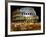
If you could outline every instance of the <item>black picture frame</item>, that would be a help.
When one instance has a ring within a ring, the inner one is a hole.
[[[6,37],[11,36],[22,36],[33,35],[41,35],[45,34],[45,3],[43,2],[31,2],[19,1],[9,1],[7,2],[6,0],[5,3],[5,35]],[[43,13],[44,11],[43,16],[44,16],[43,19],[43,33],[39,33],[29,34],[22,34],[12,35],[8,35],[8,28],[7,30],[8,24],[8,2],[12,2],[12,3],[14,2],[25,3],[31,4],[29,3],[38,4],[43,4]]]

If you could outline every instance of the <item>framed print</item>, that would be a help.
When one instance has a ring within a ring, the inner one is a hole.
[[[45,6],[44,8],[45,4],[43,2],[39,3],[41,2],[19,2],[15,1],[17,2],[8,2],[7,9],[8,9],[7,12],[7,26],[6,24],[7,28],[6,32],[7,30],[7,35],[14,35],[12,36],[21,35],[38,35],[46,33],[45,32]]]

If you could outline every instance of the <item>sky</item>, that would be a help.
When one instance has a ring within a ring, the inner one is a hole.
[[[34,8],[35,11],[37,16],[39,17],[39,23],[41,20],[41,7],[31,6],[11,6],[11,13],[17,9],[18,9],[26,7]]]

